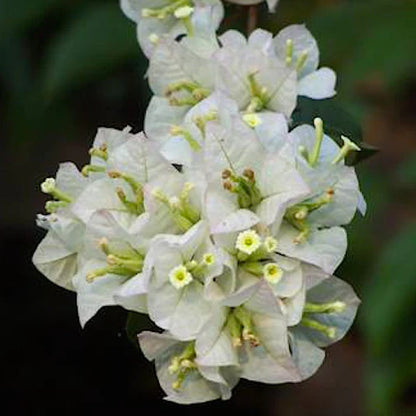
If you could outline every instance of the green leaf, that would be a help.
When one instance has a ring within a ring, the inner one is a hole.
[[[409,225],[387,245],[379,257],[371,284],[368,288],[365,298],[366,300],[363,313],[366,334],[375,353],[380,353],[392,338],[395,332],[401,328],[402,320],[408,317],[409,313],[416,304],[416,223]]]
[[[3,42],[11,35],[13,35],[22,30],[27,29],[36,25],[49,13],[63,8],[70,3],[66,0],[4,0],[0,2],[0,38]]]
[[[324,128],[326,133],[335,138],[339,138],[343,135],[348,137],[358,143],[362,142],[362,134],[361,127],[351,115],[346,111],[333,99],[315,100],[305,97],[299,97],[297,106],[292,117],[294,127],[304,124],[309,124],[313,125],[313,121],[316,117],[320,117],[324,122]]]
[[[377,148],[362,142],[362,132],[360,126],[352,115],[345,110],[333,99],[319,100],[315,100],[305,97],[299,97],[297,106],[292,117],[292,126],[296,127],[303,124],[308,124],[313,125],[313,120],[317,117],[323,118],[325,132],[339,144],[342,145],[342,141],[341,136],[346,136],[358,144],[362,150],[351,155],[346,162],[350,165],[354,165],[373,155],[377,152]]]
[[[128,338],[134,345],[138,347],[137,336],[141,331],[148,328],[148,318],[144,315],[133,311],[129,311],[127,316],[126,327],[126,333]]]
[[[346,163],[351,166],[356,165],[369,158],[375,155],[379,152],[378,148],[374,146],[364,142],[360,142],[359,145],[361,149],[362,150],[358,152],[354,152],[346,158]]]
[[[414,330],[416,321],[416,222],[405,227],[384,249],[379,255],[372,280],[364,292],[361,319],[367,346],[368,364],[367,373],[368,404],[372,414],[379,415],[402,414],[393,412],[395,404],[410,382],[414,377],[415,369],[413,365],[416,346],[416,334]]]
[[[310,19],[308,26],[316,37],[320,46],[322,62],[335,66],[342,75],[342,81],[339,86],[339,94],[344,97],[353,95],[357,92],[355,86],[359,80],[373,79],[383,82],[387,86],[395,86],[415,68],[414,58],[416,51],[414,24],[416,20],[416,3],[408,0],[375,0],[371,1],[343,4],[328,8],[324,8]]]
[[[47,52],[45,64],[44,87],[49,98],[65,92],[69,89],[103,76],[115,68],[127,62],[139,59],[139,50],[133,25],[128,22],[120,11],[116,3],[104,3],[85,10],[74,19],[67,28],[54,39]]]
[[[412,185],[412,186],[416,185],[416,154],[412,154],[408,159],[403,162],[399,169],[398,174],[399,181],[405,185]]]

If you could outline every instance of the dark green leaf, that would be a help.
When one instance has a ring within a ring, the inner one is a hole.
[[[317,117],[323,118],[324,124],[325,132],[333,138],[338,139],[343,135],[358,143],[360,143],[362,139],[362,133],[361,128],[354,118],[340,106],[336,103],[334,99],[319,100],[315,100],[305,97],[299,97],[297,106],[292,117],[294,127],[304,124],[309,124],[313,125],[313,120]]]
[[[368,288],[363,314],[366,334],[375,353],[381,352],[391,339],[393,335],[401,326],[402,320],[407,318],[409,313],[416,304],[416,223],[409,225],[392,241],[388,244],[380,255],[371,284]]]
[[[408,0],[374,0],[364,2],[360,1],[353,4],[349,2],[329,8],[323,8],[308,22],[308,26],[316,37],[320,46],[322,60],[325,65],[334,65],[342,74],[342,80],[339,84],[339,93],[344,97],[355,94],[357,82],[371,78],[393,86],[409,74],[415,67],[414,57],[416,53],[415,31],[416,11],[416,4]]]
[[[396,238],[391,241],[379,255],[372,281],[364,292],[361,314],[364,335],[366,339],[368,359],[367,378],[369,409],[371,414],[382,415],[401,414],[394,406],[400,396],[414,377],[414,352],[416,348],[416,334],[414,330],[416,322],[416,223],[407,226]]]
[[[68,2],[64,0],[4,0],[0,2],[0,38],[2,41],[6,40],[9,36],[15,34],[20,31],[35,26],[45,15],[54,10],[61,9]]]
[[[356,165],[378,153],[379,149],[376,147],[364,142],[360,142],[359,145],[361,149],[362,150],[358,152],[354,152],[346,158],[346,163],[351,166]]]
[[[299,97],[297,106],[292,117],[292,126],[296,127],[303,124],[308,124],[313,125],[313,120],[317,117],[323,118],[325,132],[331,137],[341,146],[343,142],[340,136],[346,136],[358,144],[362,150],[359,152],[354,152],[347,160],[347,164],[354,165],[374,155],[378,149],[366,143],[362,142],[362,133],[361,128],[353,116],[345,110],[333,99],[319,100],[315,100],[305,97]]]
[[[48,95],[53,97],[66,91],[70,88],[81,85],[96,78],[98,79],[115,68],[128,61],[139,60],[139,51],[134,28],[120,11],[117,3],[110,4],[104,3],[85,10],[82,14],[78,15],[60,35],[56,37],[47,52],[44,77],[45,90]]]
[[[404,184],[405,185],[416,185],[416,154],[414,154],[404,162],[402,164],[399,170],[398,175],[400,182]]]
[[[126,333],[128,338],[134,345],[138,346],[137,338],[137,334],[139,333],[147,327],[148,318],[144,315],[136,312],[129,311],[127,316],[126,327]]]

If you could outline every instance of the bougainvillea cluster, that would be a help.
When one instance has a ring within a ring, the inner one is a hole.
[[[325,121],[317,117],[312,125],[292,126],[292,117],[299,95],[318,100],[335,95],[336,75],[330,68],[319,68],[319,52],[315,39],[303,25],[290,25],[275,36],[259,28],[246,37],[233,29],[216,36],[224,11],[220,0],[121,0],[122,11],[137,23],[138,40],[149,60],[148,79],[154,95],[147,109],[144,132],[100,128],[89,152],[92,159],[80,170],[70,162],[61,164],[55,178],[45,179],[40,189],[51,197],[45,207],[47,214],[38,216],[38,224],[48,232],[34,254],[34,264],[51,281],[76,293],[80,321],[83,326],[104,306],[117,305],[148,316],[160,330],[138,333],[139,344],[146,358],[155,361],[157,375],[168,400],[184,404],[229,398],[240,378],[267,383],[299,382],[313,375],[325,358],[323,348],[341,339],[352,324],[359,302],[349,285],[333,275],[346,254],[347,238],[344,228],[359,210],[363,215],[366,209],[354,168],[345,164],[346,156],[361,149],[346,136],[341,145],[325,134]],[[277,2],[269,1],[272,10]]]

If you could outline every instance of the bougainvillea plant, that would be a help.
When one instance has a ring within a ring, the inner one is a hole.
[[[348,241],[343,226],[350,223],[357,211],[364,215],[366,208],[354,168],[347,161],[362,150],[355,137],[329,135],[323,116],[315,115],[311,123],[299,122],[300,100],[323,100],[335,95],[336,74],[331,69],[319,66],[319,52],[316,41],[304,25],[291,25],[276,35],[256,28],[247,37],[235,30],[216,35],[225,11],[221,0],[120,0],[123,12],[137,23],[138,42],[149,59],[148,78],[153,95],[146,114],[144,132],[100,128],[90,150],[91,161],[80,170],[71,162],[61,164],[55,178],[45,179],[40,189],[51,197],[45,208],[47,214],[38,216],[37,224],[48,231],[34,254],[33,263],[49,280],[76,293],[79,317],[82,327],[104,306],[118,305],[136,313],[147,314],[160,330],[139,332],[138,341],[145,356],[155,362],[157,375],[168,400],[183,404],[228,398],[240,378],[272,384],[302,381],[315,373],[324,360],[323,348],[341,339],[352,324],[360,301],[349,285],[333,275],[345,256]],[[276,7],[277,0],[267,2],[271,11]],[[233,1],[247,6],[258,1]]]

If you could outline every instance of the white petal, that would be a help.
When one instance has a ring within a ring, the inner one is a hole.
[[[188,110],[188,106],[171,106],[167,98],[155,96],[153,96],[147,108],[145,117],[144,130],[147,136],[151,139],[163,143],[171,137],[170,130],[173,125],[181,125]]]
[[[77,271],[77,253],[72,250],[68,249],[63,241],[57,237],[56,233],[50,230],[38,246],[33,256],[33,262],[36,268],[50,280],[56,284],[69,290],[74,290],[72,283],[72,279]]]
[[[142,185],[163,174],[169,173],[176,174],[175,170],[161,154],[156,149],[153,142],[149,141],[143,134],[139,134],[132,139],[117,148],[110,156],[108,160],[109,169],[114,169],[131,176],[137,180]]]
[[[279,234],[277,236],[278,246],[277,251],[282,254],[296,258],[310,263],[322,268],[325,272],[332,273],[339,265],[342,261],[346,252],[347,244],[346,234],[344,229],[340,227],[335,227],[328,229],[318,230],[312,231],[305,242],[295,243],[294,240],[300,232],[288,224],[282,224]]]
[[[304,25],[292,25],[281,30],[275,38],[274,41],[276,52],[280,58],[284,61],[286,56],[286,43],[289,38],[293,41],[293,62],[295,63],[300,55],[305,51],[307,51],[308,56],[304,66],[299,74],[299,78],[301,78],[317,69],[319,62],[319,52],[317,44],[311,33],[306,28]]]
[[[139,274],[131,278],[123,284],[120,288],[114,295],[114,299],[116,303],[126,309],[142,313],[147,313],[147,300],[146,296],[147,290],[147,284],[146,277],[141,272]]]
[[[220,36],[219,35],[219,39],[223,47],[232,48],[237,50],[246,46],[247,44],[246,38],[239,31],[235,30],[228,30]]]
[[[75,198],[81,193],[88,183],[88,179],[84,177],[73,163],[67,162],[60,164],[56,177],[56,187],[66,193],[73,198]]]
[[[335,89],[336,81],[336,75],[334,71],[328,68],[322,68],[307,75],[300,80],[298,84],[298,95],[305,96],[314,99],[323,99],[333,97],[336,93]]]
[[[258,114],[260,122],[255,128],[256,135],[261,143],[268,152],[278,152],[288,140],[288,127],[286,119],[283,114],[268,112],[262,112]]]
[[[179,342],[167,333],[160,334],[148,331],[143,331],[138,336],[139,343],[142,351],[145,356],[149,361],[153,361],[157,357],[173,346]]]
[[[168,86],[173,83],[185,81],[196,82],[206,88],[212,89],[213,85],[214,63],[210,60],[204,59],[198,56],[181,44],[169,39],[163,39],[154,51],[150,61],[149,72],[149,84],[153,91],[158,95],[164,95]]]
[[[116,305],[113,295],[121,286],[126,281],[125,277],[114,275],[107,275],[98,278],[91,283],[87,282],[86,277],[87,273],[95,269],[105,267],[105,262],[94,260],[90,260],[85,265],[73,278],[73,284],[77,292],[77,302],[79,319],[82,327],[104,306]]]
[[[307,294],[307,302],[318,303],[326,303],[338,301],[342,302],[346,304],[345,310],[341,312],[321,314],[310,314],[311,319],[316,320],[323,324],[336,329],[335,338],[329,338],[322,333],[303,326],[299,327],[306,336],[318,346],[326,346],[336,342],[343,338],[351,326],[355,318],[360,301],[349,284],[335,277],[332,277],[325,280],[320,284],[311,289]]]
[[[312,376],[322,364],[325,357],[325,352],[316,346],[310,341],[296,328],[291,330],[290,337],[290,343],[292,352],[292,356],[300,374],[302,381]]]

